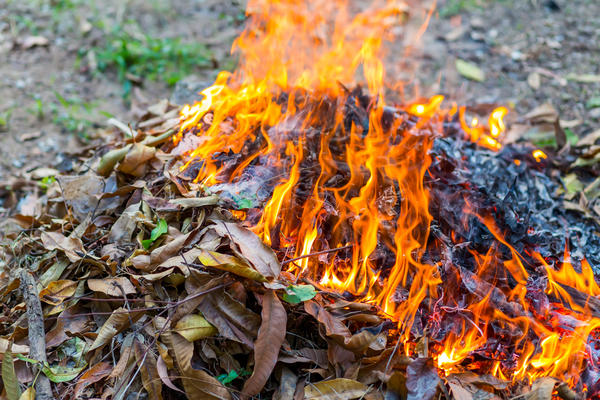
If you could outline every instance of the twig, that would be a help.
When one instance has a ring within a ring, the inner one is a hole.
[[[294,258],[282,261],[281,264],[284,265],[305,258],[323,254],[334,252],[341,250],[348,249],[353,247],[353,245],[348,245],[344,246],[331,249],[324,250],[304,255]]]
[[[21,283],[21,288],[26,304],[28,319],[28,335],[30,350],[29,357],[40,362],[39,368],[47,363],[44,322],[41,305],[37,291],[35,279],[31,273],[24,269],[20,273]],[[40,373],[35,385],[37,399],[46,400],[54,399],[48,376]]]

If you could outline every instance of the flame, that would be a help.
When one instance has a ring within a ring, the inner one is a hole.
[[[546,159],[547,157],[547,156],[542,150],[538,149],[537,149],[533,151],[532,150],[532,155],[535,159],[537,162],[541,162],[542,159]]]
[[[182,108],[180,128],[175,145],[191,134],[196,135],[199,145],[187,154],[182,170],[195,166],[196,180],[207,186],[236,181],[252,165],[261,165],[271,173],[272,194],[255,220],[243,211],[233,210],[233,215],[242,216],[254,231],[283,258],[299,258],[289,264],[288,272],[297,279],[305,278],[378,307],[381,314],[396,322],[404,352],[409,354],[414,344],[413,327],[424,311],[431,316],[427,327],[436,339],[435,357],[438,368],[447,373],[462,371],[467,363],[501,379],[530,380],[547,375],[573,381],[588,358],[587,339],[600,324],[587,302],[600,294],[588,263],[582,261],[579,273],[565,255],[558,271],[537,254],[520,254],[496,225],[494,218],[465,202],[465,230],[469,230],[468,217],[492,235],[495,244],[481,254],[471,251],[475,271],[427,257],[427,249],[445,246],[431,235],[430,195],[424,183],[432,162],[430,152],[435,138],[444,134],[444,124],[459,124],[467,140],[493,151],[501,150],[507,109],[499,106],[486,118],[468,115],[466,107],[445,106],[442,94],[403,106],[387,106],[383,42],[393,38],[389,28],[401,21],[406,4],[396,1],[376,1],[352,15],[347,1],[250,0],[248,4],[248,27],[235,42],[232,50],[240,54],[240,67],[233,73],[221,72],[213,85],[202,92],[203,100]],[[553,300],[549,309],[541,311],[532,306],[528,257],[544,268],[549,279],[545,293]],[[370,96],[359,97],[346,88],[365,81]],[[368,110],[350,121],[346,118],[347,109]],[[460,284],[468,286],[464,298],[451,297]],[[493,330],[502,328],[510,339],[493,337]],[[565,329],[560,319],[567,316],[576,323]],[[547,157],[540,149],[532,153],[537,162]],[[461,245],[461,234],[453,231],[451,241]],[[488,357],[486,362],[474,362],[476,355]],[[392,122],[383,123],[393,111]],[[450,325],[442,329],[442,320]]]

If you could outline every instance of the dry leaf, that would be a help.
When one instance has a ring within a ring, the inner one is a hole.
[[[216,328],[212,325],[200,314],[191,314],[183,317],[176,323],[174,331],[178,333],[191,342],[216,335],[218,332]]]
[[[174,332],[169,332],[162,335],[164,341],[174,355],[179,372],[184,389],[189,399],[224,400],[230,400],[231,396],[228,390],[216,379],[203,370],[195,369],[192,366],[192,359],[194,351],[194,344],[189,342],[179,334]]]
[[[139,143],[135,143],[121,162],[118,168],[119,171],[138,177],[144,176],[148,165],[147,161],[155,157],[156,148]]]
[[[168,369],[166,364],[162,356],[157,358],[157,372],[162,382],[168,387],[176,391],[182,393],[186,393],[173,384],[168,374]]]
[[[12,344],[12,346],[11,350],[12,354],[28,354],[29,352],[29,346],[25,345]],[[3,354],[8,350],[10,342],[9,340],[4,338],[0,338],[0,354]]]
[[[89,385],[97,382],[103,379],[109,375],[113,369],[111,364],[107,362],[99,362],[82,374],[78,380],[75,386],[74,393],[74,398],[78,398],[82,391]]]
[[[21,47],[24,49],[28,49],[37,46],[46,46],[49,44],[49,40],[46,37],[42,36],[26,36],[20,43]]]
[[[433,399],[436,393],[440,379],[434,366],[431,358],[418,358],[411,362],[407,368],[407,377],[406,384],[408,391],[408,395],[407,400],[429,400]]]
[[[81,239],[74,237],[66,237],[60,233],[56,232],[42,232],[41,239],[44,246],[47,250],[56,250],[54,249],[62,250],[72,263],[81,259],[86,254]]]
[[[34,388],[35,387],[29,387],[23,392],[19,398],[19,400],[35,400],[36,396],[36,392]]]
[[[48,304],[55,305],[55,306],[60,304],[64,301],[73,296],[77,288],[78,282],[73,281],[69,280],[57,280],[49,283],[47,287],[40,291],[39,296],[41,300]]]
[[[360,398],[366,395],[368,391],[368,387],[361,383],[354,380],[342,378],[338,378],[336,379],[323,381],[306,386],[304,390],[304,395],[306,399],[313,400],[328,400],[351,399]]]
[[[226,236],[239,247],[240,255],[244,257],[264,276],[268,278],[277,278],[281,270],[281,266],[273,250],[264,244],[257,235],[235,223],[220,221],[215,221],[214,229],[222,236]]]
[[[278,359],[278,354],[286,335],[287,313],[279,299],[273,290],[268,290],[263,297],[261,317],[262,321],[258,332],[258,336],[254,348],[254,359],[255,363],[252,375],[245,383],[242,392],[245,397],[257,395],[261,391],[268,379]]]
[[[540,88],[541,83],[541,79],[539,73],[535,72],[533,72],[528,75],[527,80],[529,86],[536,90]]]
[[[118,277],[116,278],[94,279],[88,279],[87,284],[90,289],[95,292],[100,292],[105,294],[109,296],[117,297],[121,297],[129,295],[136,294],[137,292],[135,288],[131,282],[125,277]]]
[[[250,279],[260,282],[265,282],[268,280],[257,271],[251,267],[242,260],[236,257],[211,251],[201,250],[197,257],[198,261],[205,266],[207,266],[219,269]]]
[[[555,378],[549,377],[541,377],[536,380],[533,384],[531,388],[531,392],[524,395],[524,400],[552,400],[552,394],[555,386],[558,382]]]
[[[232,298],[229,294],[222,290],[209,293],[203,297],[199,305],[199,308],[205,318],[214,326],[218,329],[220,335],[224,337],[244,344],[253,349],[255,339],[260,325],[260,317]]]
[[[100,329],[96,338],[89,349],[85,352],[90,352],[96,349],[101,348],[108,343],[117,334],[129,326],[131,322],[137,321],[143,314],[143,312],[130,312],[123,307],[119,307],[113,311],[107,320]]]
[[[146,349],[142,346],[141,342],[136,340],[134,343],[134,351],[142,379],[142,383],[151,400],[162,400],[162,385],[158,375],[157,368],[156,359],[150,349]]]

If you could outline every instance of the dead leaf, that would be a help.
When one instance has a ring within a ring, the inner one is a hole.
[[[198,261],[205,266],[207,266],[230,272],[239,276],[261,282],[266,282],[267,279],[257,271],[242,260],[236,257],[211,251],[201,250],[197,257]]]
[[[157,372],[162,382],[168,387],[176,391],[182,393],[186,393],[173,384],[168,374],[168,369],[166,364],[162,356],[157,358]]]
[[[192,359],[194,352],[194,344],[189,342],[176,332],[167,332],[162,335],[162,339],[174,355],[184,389],[189,399],[199,399],[230,400],[231,396],[228,390],[216,379],[203,370],[196,369],[192,367]]]
[[[306,399],[313,400],[328,400],[351,399],[360,398],[366,395],[368,391],[368,387],[354,380],[342,378],[323,381],[306,386],[304,390],[304,395]]]
[[[533,72],[528,75],[527,80],[529,86],[536,90],[540,88],[541,83],[541,79],[539,73],[535,72]]]
[[[81,376],[78,380],[75,386],[74,393],[74,398],[78,398],[81,393],[86,387],[103,379],[109,375],[113,369],[111,364],[107,362],[99,362],[85,372]]]
[[[523,116],[523,119],[527,120],[533,123],[548,123],[552,124],[556,121],[558,117],[558,113],[552,105],[548,103],[544,103],[529,112]]]
[[[582,138],[578,141],[578,146],[586,146],[593,145],[596,141],[596,140],[600,139],[600,129],[598,129],[588,134]]]
[[[600,75],[592,74],[568,74],[566,77],[567,80],[583,83],[600,83]]]
[[[440,379],[434,366],[431,358],[418,358],[412,361],[407,368],[407,377],[406,384],[408,391],[408,395],[407,400],[432,400],[436,394]]]
[[[468,79],[476,81],[481,82],[485,81],[485,73],[478,66],[474,64],[461,59],[456,59],[455,64],[457,71],[464,77]]]
[[[155,157],[156,148],[139,143],[135,143],[121,162],[118,168],[119,171],[138,177],[144,176],[148,165],[147,161]]]
[[[526,400],[552,400],[552,394],[555,386],[558,382],[555,378],[549,377],[541,377],[536,380],[533,384],[531,388],[531,392],[527,393],[523,398]]]
[[[217,329],[212,325],[200,314],[189,314],[177,321],[174,331],[178,333],[192,343],[193,341],[213,336],[217,334]]]
[[[255,363],[252,375],[246,381],[242,390],[243,395],[247,397],[257,395],[263,388],[272,372],[274,367],[277,362],[279,351],[286,335],[287,313],[276,294],[273,290],[268,290],[263,297],[261,317],[262,321],[258,332],[258,336],[254,346],[254,361]]]
[[[26,36],[20,43],[21,47],[24,49],[28,49],[37,46],[47,46],[49,45],[49,41],[46,37],[42,36]]]
[[[48,304],[55,305],[55,306],[60,304],[64,301],[73,296],[77,288],[78,282],[73,281],[69,280],[57,280],[49,283],[47,287],[40,291],[39,296],[42,301]]]
[[[22,393],[19,399],[20,400],[35,400],[36,396],[36,392],[34,388],[35,387],[29,387]]]
[[[92,322],[89,316],[81,314],[85,313],[77,306],[73,306],[66,309],[58,316],[56,324],[46,335],[46,344],[47,348],[57,347],[69,339],[73,335],[85,333],[90,329]]]
[[[114,336],[129,326],[131,322],[137,321],[143,314],[143,312],[130,312],[123,307],[119,307],[113,311],[107,320],[100,329],[96,338],[89,349],[86,350],[86,353],[105,346]]]
[[[199,304],[199,308],[205,318],[214,326],[218,329],[220,336],[242,343],[253,349],[255,339],[260,325],[260,317],[232,298],[229,294],[222,290],[207,294]]]
[[[281,266],[273,250],[264,244],[257,235],[247,229],[242,227],[236,223],[220,221],[215,221],[214,229],[222,236],[227,236],[239,249],[241,255],[249,261],[255,268],[259,272],[267,278],[277,278],[281,271]]]
[[[180,207],[184,210],[190,208],[194,208],[203,207],[211,205],[216,205],[219,200],[219,196],[215,195],[208,196],[199,198],[182,198],[169,200],[169,203],[176,205]]]
[[[25,345],[12,344],[11,352],[14,354],[28,354],[29,352],[29,346]],[[4,354],[8,349],[10,342],[8,339],[4,338],[0,338],[0,354]]]
[[[140,341],[134,341],[134,351],[142,379],[142,383],[151,400],[162,400],[162,388],[161,381],[158,376],[156,359],[150,349],[145,349]]]
[[[95,292],[100,292],[113,297],[121,297],[129,295],[136,294],[137,292],[130,280],[125,277],[119,277],[115,278],[95,279],[88,279],[87,284],[90,289]]]
[[[41,239],[44,246],[47,250],[56,250],[54,249],[62,250],[72,263],[81,259],[86,254],[81,239],[74,237],[66,237],[60,233],[56,232],[42,232]]]

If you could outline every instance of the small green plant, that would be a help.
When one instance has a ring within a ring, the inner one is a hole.
[[[155,38],[148,35],[133,35],[120,28],[110,33],[104,46],[96,47],[89,50],[94,52],[98,71],[103,72],[111,70],[116,71],[119,80],[123,85],[123,95],[127,98],[130,93],[133,80],[140,79],[161,80],[169,85],[173,85],[184,76],[190,73],[197,68],[209,67],[211,63],[211,57],[210,52],[204,45],[196,43],[184,43],[176,38]]]
[[[43,190],[46,191],[51,184],[55,182],[56,182],[56,178],[53,176],[47,176],[43,178],[42,178],[40,182],[38,182],[38,186]]]
[[[39,120],[43,120],[45,116],[44,104],[40,98],[34,98],[34,102],[35,101],[34,105],[28,108],[28,111],[32,114],[36,115],[37,119]]]
[[[7,131],[9,127],[10,118],[12,114],[12,108],[10,108],[2,112],[0,112],[0,131]]]
[[[73,98],[67,99],[57,92],[54,92],[60,106],[60,108],[55,102],[50,105],[53,117],[53,123],[57,125],[66,132],[76,134],[81,138],[85,140],[89,140],[88,130],[94,127],[95,123],[91,120],[94,104],[84,102],[77,98]]]

